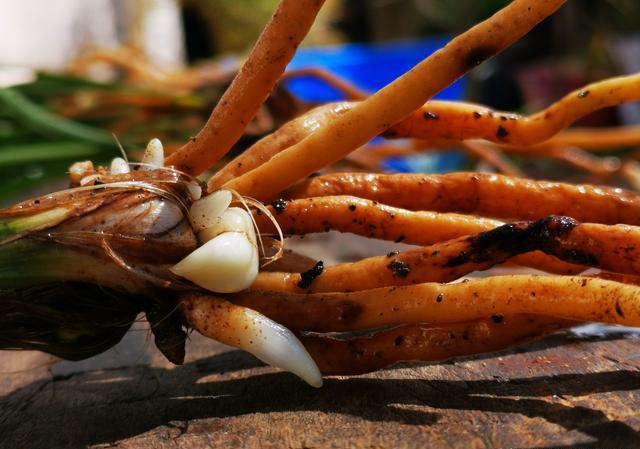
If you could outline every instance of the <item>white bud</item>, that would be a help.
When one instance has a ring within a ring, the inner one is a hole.
[[[190,181],[192,182],[187,183],[187,188],[193,201],[196,201],[200,199],[202,195],[202,189],[199,184],[195,181]]]
[[[130,168],[128,163],[122,158],[117,157],[112,160],[110,167],[110,173],[113,175],[122,174],[126,174],[130,173]]]
[[[236,305],[216,296],[193,295],[181,303],[181,309],[187,321],[202,334],[228,345],[248,351],[267,364],[289,371],[298,376],[314,387],[322,387],[322,379],[321,374],[316,364],[300,341],[293,332],[258,312],[242,306]]]
[[[196,232],[198,232],[217,224],[224,211],[228,208],[232,200],[232,195],[230,191],[226,190],[219,190],[193,203],[190,209],[190,216],[191,222]]]
[[[249,239],[245,233],[235,232],[226,232],[214,238],[195,250],[172,268],[172,272],[189,280],[197,285],[213,292],[224,293],[232,293],[246,289],[252,284],[257,276],[259,268],[259,259],[257,247]]]
[[[263,315],[251,309],[245,309],[245,317],[253,322],[253,326],[248,326],[242,336],[241,343],[241,348],[251,353],[265,363],[293,373],[314,387],[318,388],[322,386],[322,376],[316,364],[297,337],[288,329]]]
[[[81,179],[95,172],[93,164],[91,161],[83,161],[81,162],[77,162],[71,165],[69,169],[70,178],[73,184],[80,184]]]
[[[145,165],[140,169],[151,169],[164,166],[164,151],[163,146],[160,140],[154,137],[148,144],[146,148],[141,162]]]
[[[80,181],[80,186],[84,186],[92,184],[95,181],[100,179],[102,175],[97,174],[93,174],[83,177]]]
[[[198,236],[201,242],[206,242],[225,232],[241,232],[246,234],[251,242],[256,243],[256,236],[253,223],[247,211],[241,208],[235,207],[230,207],[224,211],[216,224],[205,229],[198,234]]]

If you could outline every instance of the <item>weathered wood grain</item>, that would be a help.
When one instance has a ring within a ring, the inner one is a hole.
[[[640,447],[640,340],[613,334],[604,339],[581,339],[572,334],[562,334],[497,355],[479,356],[436,365],[406,365],[365,376],[327,379],[322,390],[311,389],[291,375],[268,368],[249,355],[197,337],[191,341],[186,365],[172,368],[145,341],[145,332],[132,333],[117,350],[76,366],[65,361],[49,370],[40,368],[0,376],[0,448],[114,447],[123,448],[198,448],[202,447],[247,448],[411,448],[574,447],[623,448]],[[2,372],[24,367],[25,353],[0,353]],[[46,357],[31,356],[31,367]]]

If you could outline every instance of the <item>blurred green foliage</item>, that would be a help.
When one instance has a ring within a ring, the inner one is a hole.
[[[36,82],[19,87],[0,90],[0,180],[0,202],[5,202],[8,197],[24,193],[40,184],[63,177],[70,164],[77,160],[90,159],[103,159],[107,153],[114,154],[115,142],[108,132],[85,124],[62,118],[43,107],[42,103],[53,95],[65,95],[89,87],[93,89],[113,89],[115,85],[100,84],[63,76],[44,75]]]
[[[70,165],[77,161],[90,160],[101,165],[121,154],[117,143],[122,142],[126,150],[141,149],[151,137],[161,137],[165,143],[186,141],[190,135],[195,134],[201,125],[201,117],[206,116],[219,97],[218,88],[205,89],[189,94],[180,95],[152,91],[120,82],[100,83],[70,76],[41,73],[35,82],[0,90],[0,203],[6,204],[8,198],[25,193],[39,185],[65,177]],[[111,95],[126,99],[144,98],[163,101],[162,105],[154,109],[146,109],[133,101],[129,104],[118,104],[114,107],[109,106],[108,100]],[[79,110],[72,118],[63,116],[63,110],[71,105]],[[129,121],[129,126],[120,126],[117,139],[109,130]]]

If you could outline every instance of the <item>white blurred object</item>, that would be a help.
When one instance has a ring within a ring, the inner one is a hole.
[[[155,65],[164,69],[178,68],[184,64],[185,58],[184,38],[179,7],[176,0],[146,0],[149,4],[143,21],[142,38],[145,51],[150,61]]]
[[[0,28],[3,32],[0,41],[0,66],[20,66],[44,70],[61,71],[84,50],[90,49],[113,48],[130,41],[130,36],[134,36],[134,42],[143,49],[153,64],[165,68],[179,67],[184,62],[184,41],[178,0],[0,0]]]
[[[117,45],[116,24],[111,0],[0,0],[0,27],[3,31],[3,37],[0,41],[0,63],[4,65],[24,66],[33,68],[51,70],[62,70],[69,60],[74,57],[83,46],[92,45],[99,47]]]
[[[36,78],[36,73],[31,69],[25,67],[7,66],[0,66],[0,88],[4,88],[33,82]]]

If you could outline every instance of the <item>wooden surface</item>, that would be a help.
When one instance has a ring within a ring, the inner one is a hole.
[[[46,363],[47,357],[32,353],[0,353],[3,374],[0,378],[0,448],[114,447],[121,448],[199,448],[203,447],[240,448],[409,448],[572,447],[625,448],[640,447],[640,339],[613,333],[604,338],[583,338],[567,332],[502,354],[469,358],[443,364],[402,366],[365,376],[327,379],[322,390],[312,389],[291,375],[264,366],[251,356],[195,336],[190,343],[187,363],[180,367],[170,367],[146,341],[147,333],[131,332],[117,350],[78,364],[64,362],[49,368],[31,368],[13,375],[6,372]]]

